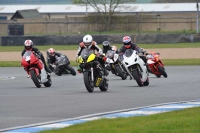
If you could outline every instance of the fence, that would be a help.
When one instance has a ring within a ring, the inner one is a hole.
[[[112,20],[111,26],[111,30],[120,31],[137,31],[141,32],[148,31],[190,31],[195,31],[196,29],[196,13],[194,12],[184,12],[180,13],[155,13],[157,14],[147,13],[131,15],[120,17],[114,17]],[[102,21],[96,18],[93,19],[97,19],[92,22],[83,16],[65,16],[65,19],[54,19],[50,18],[38,19],[19,19],[14,21],[10,20],[8,20],[0,21],[0,35],[8,35],[9,33],[8,27],[11,25],[23,25],[24,29],[24,35],[67,35],[78,34],[83,32],[92,31],[103,31],[105,30],[104,26],[105,26]],[[57,15],[60,17],[62,16]]]

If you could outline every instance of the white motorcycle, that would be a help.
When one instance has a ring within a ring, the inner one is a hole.
[[[111,72],[117,76],[120,76],[122,80],[125,80],[127,78],[127,74],[126,73],[122,67],[122,63],[120,62],[118,58],[119,56],[119,54],[115,53],[116,52],[112,50],[108,50],[106,54],[106,62],[108,66],[109,64],[109,68]]]
[[[149,81],[147,68],[143,60],[139,57],[138,52],[132,49],[127,49],[123,55],[123,59],[122,62],[124,66],[124,67],[126,70],[131,79],[135,79],[137,83],[140,87],[144,86],[148,86],[149,85]]]

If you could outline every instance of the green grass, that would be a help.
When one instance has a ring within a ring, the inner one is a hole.
[[[164,113],[146,116],[141,116],[125,118],[107,119],[103,118],[105,119],[96,120],[79,124],[73,125],[65,128],[46,131],[39,132],[42,133],[199,133],[200,129],[200,117],[199,113],[200,111],[200,107],[194,107],[196,108],[192,108],[181,110]]]
[[[181,66],[196,65],[200,65],[200,59],[162,59],[162,61],[163,61],[165,66]]]
[[[196,65],[200,65],[200,59],[162,59],[162,62],[163,60],[165,66],[185,66]],[[21,67],[20,62],[21,61],[0,61],[0,67]],[[79,65],[76,61],[70,61],[71,66],[75,66],[75,67]]]
[[[200,48],[200,42],[196,43],[183,43],[167,44],[136,44],[140,47],[145,48],[143,49],[160,48]],[[40,51],[45,51],[49,48],[52,47],[56,50],[77,50],[79,45],[80,44],[76,44],[72,45],[56,45],[40,46],[34,46],[40,49]],[[21,50],[25,47],[21,46],[0,46],[0,52],[14,52],[23,51]],[[117,46],[119,48],[123,45],[121,44],[111,44]],[[99,45],[102,49],[102,44],[100,44]]]

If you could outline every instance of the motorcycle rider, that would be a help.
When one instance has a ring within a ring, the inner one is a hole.
[[[119,52],[116,46],[110,46],[110,45],[109,41],[105,41],[102,43],[103,47],[103,52],[105,56],[108,50],[116,51],[115,52],[115,53],[119,53]],[[108,63],[106,63],[105,66],[108,71],[110,71],[110,67]]]
[[[47,63],[49,68],[53,71],[55,67],[56,57],[56,56],[59,57],[63,54],[60,54],[62,53],[56,52],[54,48],[49,48],[46,53],[47,55]]]
[[[123,44],[120,49],[119,52],[121,56],[126,50],[127,49],[131,49],[135,50],[139,53],[140,53],[144,54],[142,55],[140,57],[145,63],[146,64],[147,64],[147,60],[145,56],[144,53],[143,48],[138,47],[135,43],[132,43],[131,38],[128,36],[124,36],[122,40]]]
[[[44,68],[48,74],[52,72],[47,66],[43,55],[39,50],[38,48],[34,47],[33,48],[33,44],[32,40],[28,39],[29,40],[25,40],[24,44],[24,48],[22,52],[21,51],[21,56],[23,56],[26,51],[33,51],[37,54],[38,54],[44,65]],[[26,77],[29,78],[29,75]]]
[[[105,55],[104,57],[102,49],[97,45],[97,42],[93,41],[93,37],[92,36],[88,34],[89,35],[85,35],[83,38],[83,42],[80,43],[79,46],[76,56],[76,61],[78,60],[78,56],[80,56],[80,55],[82,51],[82,50],[86,48],[94,51],[95,54],[95,50],[98,51],[98,52],[100,55],[98,59],[99,63],[100,63],[104,70],[105,75],[107,76],[108,74],[107,70],[105,68]],[[82,70],[79,65],[77,70],[80,74],[82,71]]]
[[[108,50],[112,50],[116,52],[117,54],[118,52],[118,50],[116,46],[110,46],[110,45],[109,41],[105,41],[102,43],[103,47],[103,53],[106,54]]]

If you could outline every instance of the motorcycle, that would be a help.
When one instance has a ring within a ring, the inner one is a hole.
[[[70,74],[74,76],[76,75],[76,71],[74,69],[70,64],[70,62],[67,56],[65,55],[61,55],[60,57],[56,57],[55,67],[54,65],[53,67],[54,69],[53,70],[56,75],[60,76],[65,73]]]
[[[23,56],[21,62],[21,64],[30,76],[36,87],[39,88],[41,87],[41,84],[44,84],[45,87],[50,87],[52,84],[51,78],[49,74],[48,75],[46,71],[45,71],[43,62],[40,60],[40,56],[32,51],[26,51]]]
[[[98,61],[94,60],[98,57],[95,56],[97,55],[93,53],[93,50],[87,49],[85,47],[81,53],[81,54],[78,58],[78,62],[80,63],[80,67],[82,70],[84,81],[85,86],[88,92],[90,92],[90,93],[94,91],[94,87],[100,87],[98,88],[102,91],[107,91],[108,89],[108,83],[106,78],[105,77],[104,69],[103,68]]]
[[[127,72],[131,79],[135,79],[137,83],[140,87],[144,86],[148,86],[149,84],[148,72],[146,66],[144,62],[139,56],[137,51],[132,49],[127,49],[123,55],[122,59],[123,57],[122,63]]]
[[[106,62],[108,66],[107,68],[114,74],[117,76],[120,76],[122,80],[125,80],[127,78],[127,74],[126,73],[122,67],[123,67],[121,62],[120,62],[118,58],[119,58],[119,54],[115,53],[116,52],[112,50],[108,50],[105,56],[106,56]]]
[[[164,63],[162,61],[160,57],[160,54],[155,52],[149,52],[147,53],[146,54],[147,62],[149,70],[149,72],[156,75],[156,77],[161,77],[162,74],[165,78],[167,78],[167,74],[164,67]]]

